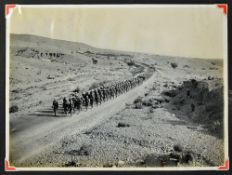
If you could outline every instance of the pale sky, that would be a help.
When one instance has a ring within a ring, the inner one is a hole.
[[[224,40],[224,27],[226,16],[221,9],[217,8],[216,5],[206,6],[193,6],[144,6],[124,7],[120,6],[116,7],[108,6],[104,7],[100,6],[96,7],[76,6],[69,8],[62,6],[54,8],[47,6],[49,8],[28,7],[22,6],[19,8],[15,9],[10,19],[10,33],[27,34],[33,34],[58,39],[81,42],[97,47],[129,51],[144,52],[163,55],[178,56],[201,58],[223,58]]]

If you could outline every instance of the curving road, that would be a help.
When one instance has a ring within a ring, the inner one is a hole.
[[[108,101],[99,106],[93,108],[86,111],[82,111],[78,114],[73,114],[72,116],[64,117],[36,117],[36,115],[30,120],[26,119],[28,118],[21,119],[21,121],[13,124],[16,131],[11,133],[10,141],[11,149],[11,163],[15,166],[24,162],[28,159],[39,154],[44,151],[51,149],[53,145],[60,141],[64,137],[69,135],[81,133],[94,127],[109,119],[115,114],[125,108],[126,103],[132,103],[139,95],[143,95],[145,92],[147,87],[151,86],[155,79],[155,74],[154,74],[141,85],[121,95],[114,99]]]

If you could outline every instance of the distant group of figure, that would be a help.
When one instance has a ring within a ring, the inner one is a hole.
[[[83,109],[87,110],[90,106],[91,109],[95,105],[97,106],[106,101],[117,97],[121,94],[122,94],[137,86],[138,85],[142,84],[144,80],[148,78],[148,76],[141,75],[131,79],[122,81],[121,82],[117,82],[110,85],[103,85],[97,88],[81,93],[81,94],[76,92],[72,93],[70,97],[68,99],[64,96],[62,105],[64,114],[71,114],[77,110],[77,111],[81,111]],[[56,112],[59,106],[57,100],[53,100],[53,108],[55,116],[56,116]]]

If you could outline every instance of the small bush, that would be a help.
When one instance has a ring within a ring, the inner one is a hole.
[[[71,78],[66,79],[69,81],[75,81],[75,79],[70,77]]]
[[[87,156],[91,154],[91,147],[87,145],[83,145],[83,147],[82,145],[78,151],[78,155],[83,156]]]
[[[142,103],[142,97],[138,97],[134,100],[134,104],[138,103]]]
[[[127,62],[127,65],[130,66],[134,66],[135,65],[134,61],[130,60],[131,61]]]
[[[214,80],[214,77],[210,76],[208,76],[208,80]]]
[[[192,152],[190,151],[186,152],[185,152],[182,157],[181,162],[184,163],[188,163],[188,164],[192,162],[192,164],[194,160],[194,156]]]
[[[139,97],[135,99],[134,102],[134,108],[137,109],[142,109],[143,105],[142,107],[142,97]]]
[[[126,123],[119,122],[117,126],[120,127],[129,127],[130,125]]]
[[[215,67],[211,67],[208,69],[213,70],[217,70],[219,69]]]
[[[40,75],[41,75],[42,71],[40,70],[35,74]]]
[[[175,69],[175,68],[179,66],[177,64],[173,62],[172,64],[171,62],[171,67]]]
[[[150,113],[153,113],[154,111],[153,107],[152,106],[149,110]]]
[[[72,91],[78,93],[80,92],[80,88],[78,87],[77,87]]]
[[[76,166],[76,162],[74,161],[69,161],[63,165],[67,167],[72,166]]]
[[[142,109],[143,108],[142,103],[135,103],[137,104],[133,104],[135,105],[135,109]]]
[[[54,77],[50,75],[49,76],[48,74],[47,79],[54,79]]]
[[[168,86],[168,84],[166,83],[162,86],[167,88]]]
[[[92,57],[92,62],[93,64],[97,64],[98,62],[98,60],[97,60],[93,58]]]
[[[177,152],[182,152],[183,151],[183,147],[179,144],[177,144],[173,146],[173,150]]]
[[[47,87],[46,86],[42,86],[41,89],[43,90],[47,90]]]
[[[216,65],[216,63],[215,62],[211,62],[212,65]]]
[[[145,99],[147,100],[143,100],[142,103],[144,106],[152,106],[153,104],[153,100],[151,99]]]
[[[10,92],[17,93],[18,93],[22,90],[18,89],[14,89]]]
[[[9,112],[11,113],[18,112],[18,106],[16,105],[14,105],[10,107]]]
[[[165,91],[164,90],[163,95],[170,97],[174,97],[178,94],[175,93],[177,92],[173,90],[169,91]]]

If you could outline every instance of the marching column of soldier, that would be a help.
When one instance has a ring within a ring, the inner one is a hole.
[[[131,79],[118,82],[115,83],[107,86],[103,85],[97,88],[81,93],[81,94],[76,92],[72,93],[70,97],[67,100],[65,96],[63,99],[62,106],[64,114],[71,114],[77,110],[77,111],[86,110],[90,108],[93,108],[95,104],[97,106],[106,101],[115,98],[121,94],[122,94],[139,85],[151,75],[143,74],[145,75],[135,77]],[[53,103],[52,105],[55,116],[56,116],[56,112],[59,106],[58,101],[54,99]]]

